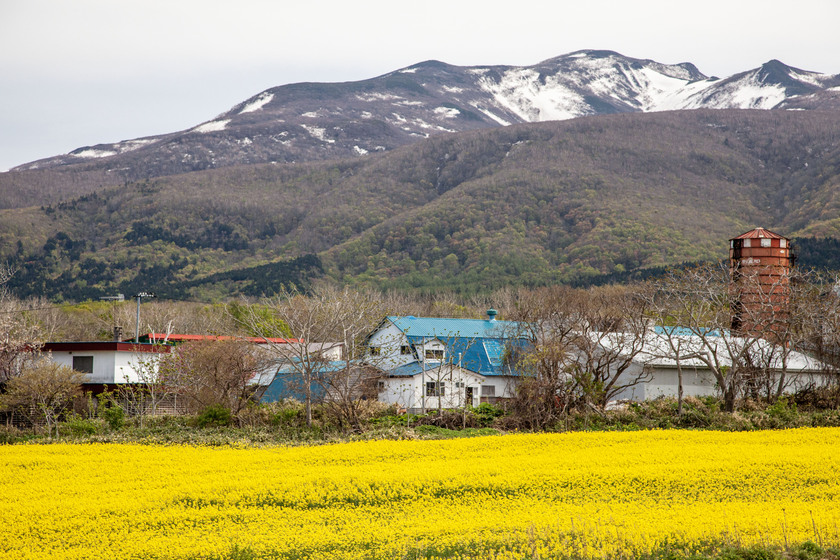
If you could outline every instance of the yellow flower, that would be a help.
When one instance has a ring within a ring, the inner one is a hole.
[[[601,558],[636,556],[663,549],[690,552],[718,545],[779,545],[808,541],[838,544],[837,523],[840,513],[840,429],[806,429],[774,432],[736,433],[682,431],[519,435],[440,441],[373,441],[303,448],[216,448],[101,444],[0,446],[0,558],[225,558],[235,547],[276,558],[567,558]]]

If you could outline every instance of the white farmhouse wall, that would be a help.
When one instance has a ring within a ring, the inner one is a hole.
[[[140,381],[143,364],[147,364],[156,375],[160,357],[159,353],[91,350],[81,351],[51,351],[52,361],[73,368],[73,357],[93,357],[93,373],[87,375],[85,383],[105,383],[109,384],[136,383]]]
[[[388,321],[377,331],[369,338],[368,343],[369,348],[378,348],[379,356],[371,355],[371,361],[376,363],[377,367],[386,370],[391,370],[411,362],[415,359],[413,354],[401,354],[401,347],[409,344],[405,335],[392,323]]]
[[[443,383],[444,391],[443,396],[425,394],[425,410],[461,408],[465,403],[475,407],[484,402],[495,402],[497,398],[511,398],[515,390],[516,376],[483,376],[456,366],[443,365],[412,376],[405,376],[384,378],[379,393],[379,401],[416,413],[422,410],[424,390],[428,383]],[[467,401],[467,393],[472,393],[471,401]]]

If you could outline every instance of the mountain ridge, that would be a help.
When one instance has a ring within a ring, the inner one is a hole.
[[[533,122],[568,119],[601,114],[707,108],[840,108],[840,77],[799,70],[772,59],[760,67],[724,78],[707,77],[693,63],[664,64],[648,59],[631,58],[608,50],[581,50],[547,59],[531,66],[457,66],[436,60],[420,62],[370,79],[338,83],[305,82],[271,87],[237,104],[212,119],[181,131],[117,142],[81,147],[65,154],[15,166],[9,173],[49,169],[108,174],[116,183],[235,165],[259,163],[287,163],[363,156],[392,149],[438,134]],[[0,207],[8,207],[0,196]],[[4,182],[0,173],[0,194]]]

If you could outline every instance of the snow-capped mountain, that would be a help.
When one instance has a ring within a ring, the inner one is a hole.
[[[342,83],[300,83],[271,88],[239,104],[215,118],[183,132],[81,148],[70,153],[19,166],[12,171],[80,164],[85,169],[105,170],[131,180],[245,163],[288,162],[359,156],[391,149],[436,134],[530,122],[569,119],[590,115],[703,108],[792,109],[840,109],[840,77],[799,70],[773,60],[755,69],[726,78],[706,77],[691,62],[672,65],[626,57],[611,51],[584,50],[553,58],[528,67],[494,66],[461,67],[430,60],[365,81]]]

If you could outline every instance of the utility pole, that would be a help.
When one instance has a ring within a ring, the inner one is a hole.
[[[423,337],[423,341],[422,354],[423,362],[421,382],[421,414],[425,415],[426,411],[426,355],[426,339],[427,338]]]
[[[152,298],[156,297],[154,293],[144,292],[139,292],[133,296],[137,301],[136,314],[135,337],[135,344],[139,342],[139,335],[140,313],[140,307],[141,299],[146,298]]]

